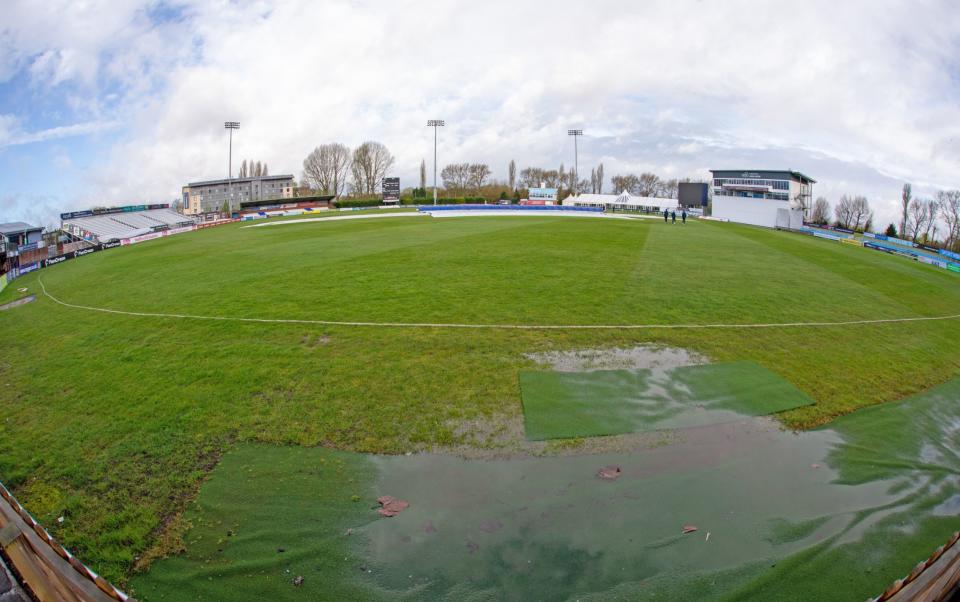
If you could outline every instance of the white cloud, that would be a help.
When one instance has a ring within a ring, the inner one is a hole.
[[[0,114],[0,148],[54,140],[97,133],[116,128],[121,124],[117,121],[96,121],[77,123],[65,126],[60,126],[33,131],[24,131],[15,116]]]
[[[336,140],[352,145],[379,138],[397,154],[397,175],[412,184],[421,158],[432,156],[432,133],[425,125],[426,118],[445,118],[448,126],[441,131],[440,161],[487,161],[501,178],[511,157],[522,165],[573,163],[567,127],[584,127],[580,169],[604,160],[608,176],[630,168],[676,176],[704,174],[709,167],[797,168],[820,180],[816,194],[867,193],[886,222],[903,180],[911,179],[920,191],[960,186],[959,12],[950,1],[876,3],[864,1],[763,2],[736,0],[720,3],[657,0],[640,3],[549,1],[448,1],[178,2],[182,19],[151,28],[147,9],[135,3],[65,3],[34,14],[14,9],[14,39],[23,43],[6,59],[0,59],[0,72],[29,68],[38,86],[74,84],[72,105],[100,119],[121,120],[129,133],[73,204],[112,199],[166,200],[175,197],[183,182],[226,175],[226,120],[240,120],[233,156],[266,160],[274,173],[299,173],[302,159],[315,144]],[[120,94],[107,101],[104,79]]]

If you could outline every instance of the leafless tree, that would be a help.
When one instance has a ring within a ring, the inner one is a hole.
[[[865,196],[854,196],[852,208],[852,219],[851,221],[852,229],[856,231],[863,231],[868,229],[872,222],[873,214],[870,208],[869,203]]]
[[[522,169],[520,173],[519,184],[521,188],[533,188],[540,187],[544,179],[544,175],[545,171],[541,168],[531,167]]]
[[[262,170],[262,165],[260,161],[257,161],[256,165],[255,166],[255,171],[254,176],[256,177],[260,177],[263,175]]]
[[[546,188],[559,188],[561,185],[561,176],[559,172],[555,170],[548,170],[543,172],[543,182]]]
[[[927,214],[926,226],[923,237],[924,242],[928,243],[936,239],[936,224],[939,213],[939,203],[933,199],[927,199],[924,203]]]
[[[597,168],[597,188],[596,192],[599,194],[603,194],[604,178],[604,167],[602,163],[600,163]]]
[[[919,238],[921,233],[925,230],[928,217],[928,210],[927,203],[922,199],[914,198],[911,202],[909,207],[910,215],[910,219],[908,223],[911,238],[915,243]]]
[[[247,164],[246,160],[243,160],[241,164],[240,169],[238,175],[239,178],[246,178],[247,176]]]
[[[640,185],[640,180],[636,175],[630,174],[626,175],[616,175],[611,178],[611,183],[613,187],[614,194],[622,194],[624,191],[635,195]]]
[[[846,195],[843,195],[838,202],[834,209],[835,218],[837,226],[845,229],[849,229],[850,224],[852,217],[852,199]]]
[[[426,179],[427,181],[426,166],[425,159],[422,159],[420,167],[420,187],[421,191],[426,191]]]
[[[519,180],[519,184],[521,188],[537,188],[542,186],[549,188],[560,188],[566,180],[566,174],[561,175],[557,170],[545,170],[541,168],[532,167],[521,169]]]
[[[395,159],[386,146],[379,142],[373,141],[368,141],[355,148],[352,155],[351,171],[354,189],[361,194],[375,195],[382,180],[393,166]]]
[[[596,168],[591,169],[590,184],[590,193],[597,193],[597,179]]]
[[[471,164],[468,169],[469,179],[469,184],[478,195],[480,190],[485,184],[491,173],[489,166],[485,164]]]
[[[912,196],[912,185],[906,182],[903,186],[901,199],[902,213],[899,231],[904,237],[908,227],[908,217]]]
[[[339,196],[344,192],[351,160],[351,150],[346,146],[339,143],[331,143],[316,147],[303,161],[303,178],[309,186],[324,193]]]
[[[661,179],[655,174],[646,172],[639,175],[638,183],[635,191],[631,191],[632,194],[644,197],[652,197],[656,195],[661,185]]]
[[[514,191],[516,188],[517,177],[516,164],[512,158],[508,166],[508,185],[511,191]]]
[[[938,191],[936,196],[940,216],[946,227],[945,247],[949,249],[956,249],[960,243],[960,190],[952,190],[948,191]]]
[[[814,204],[811,219],[812,224],[826,225],[829,223],[830,209],[829,202],[823,197],[818,197]]]
[[[851,197],[846,195],[843,195],[835,208],[835,215],[838,226],[842,228],[856,231],[860,231],[864,230],[872,218],[872,212],[870,209],[868,200],[862,196]]]
[[[656,195],[661,198],[670,198],[674,199],[678,198],[679,183],[676,177],[668,180],[660,180],[657,190]]]
[[[444,186],[448,191],[452,191],[461,196],[465,194],[467,188],[470,183],[471,169],[470,163],[459,163],[457,164],[449,164],[443,168],[440,175]]]
[[[268,167],[266,162],[263,163],[262,172],[261,176],[268,176]]]

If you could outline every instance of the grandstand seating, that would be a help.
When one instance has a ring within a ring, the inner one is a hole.
[[[153,231],[189,225],[194,223],[190,218],[169,209],[155,209],[143,211],[118,213],[81,217],[64,220],[63,225],[66,230],[70,225],[85,232],[102,242],[133,237],[149,233]]]

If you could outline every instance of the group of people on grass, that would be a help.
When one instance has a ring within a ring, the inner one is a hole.
[[[672,223],[676,223],[676,211],[674,210],[671,211],[665,208],[663,211],[663,216],[666,224],[668,220],[672,220]],[[681,213],[682,223],[685,224],[687,215],[685,208],[681,208]]]

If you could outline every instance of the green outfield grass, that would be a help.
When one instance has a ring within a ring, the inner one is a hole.
[[[0,412],[5,422],[0,444],[0,477],[63,542],[107,577],[123,582],[139,558],[177,549],[178,516],[220,454],[239,440],[394,453],[457,444],[495,446],[500,425],[521,418],[518,371],[536,367],[524,353],[653,343],[685,347],[719,361],[751,360],[783,377],[817,402],[781,415],[790,427],[812,427],[862,406],[898,399],[951,379],[960,370],[960,320],[851,326],[814,329],[541,331],[446,330],[190,321],[86,312],[58,306],[42,296],[35,302],[0,314]],[[94,254],[26,276],[0,294],[0,304],[16,298],[18,286],[39,294],[38,278],[63,301],[124,310],[245,317],[377,321],[530,324],[739,323],[855,320],[960,314],[959,275],[874,252],[800,236],[726,224],[527,217],[463,219],[397,218],[246,228],[233,224]]]

